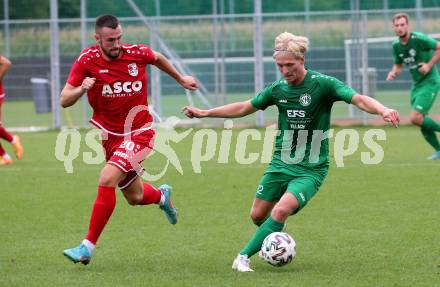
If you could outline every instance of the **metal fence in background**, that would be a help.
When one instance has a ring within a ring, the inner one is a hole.
[[[136,2],[127,1],[127,9],[131,9],[136,17],[122,17],[125,43],[146,43],[171,58],[174,64],[196,77],[203,86],[199,95],[188,94],[168,76],[150,69],[150,99],[156,111],[163,117],[179,114],[180,107],[190,102],[200,106],[217,105],[250,98],[255,94],[255,87],[263,87],[280,77],[272,57],[273,41],[277,34],[286,31],[309,37],[312,46],[306,58],[306,67],[347,81],[346,51],[343,42],[350,39],[356,43],[350,46],[350,66],[353,78],[350,84],[360,92],[367,92],[374,85],[374,92],[384,101],[398,108],[409,107],[409,97],[410,77],[408,72],[404,74],[394,83],[385,81],[386,74],[392,65],[390,44],[376,45],[368,44],[368,38],[393,36],[390,18],[394,13],[402,11],[396,9],[311,12],[258,13],[246,14],[223,14],[216,10],[212,15],[168,16],[144,16],[141,11],[136,11]],[[95,18],[88,18],[82,6],[82,18],[58,19],[56,13],[52,13],[52,19],[30,20],[2,20],[0,24],[3,28],[1,37],[5,40],[0,43],[0,51],[12,60],[13,65],[5,79],[7,105],[16,112],[8,114],[8,107],[4,112],[7,126],[45,126],[56,127],[67,125],[84,126],[91,112],[84,108],[84,103],[66,111],[55,109],[56,102],[52,102],[52,113],[37,114],[34,102],[36,84],[31,82],[32,78],[48,79],[50,83],[51,99],[58,97],[57,91],[64,85],[72,63],[83,47],[94,43],[93,36]],[[411,27],[426,33],[437,33],[440,26],[440,7],[404,9],[412,17]],[[345,106],[335,106],[334,117],[341,118],[364,116],[352,112]],[[276,112],[267,112],[265,122],[276,121]],[[261,76],[256,77],[255,68],[259,64],[262,68]],[[57,0],[51,0],[52,5],[56,5]]]

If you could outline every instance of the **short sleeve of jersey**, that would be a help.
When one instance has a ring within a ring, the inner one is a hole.
[[[272,96],[272,92],[274,85],[275,84],[272,84],[264,89],[253,98],[251,100],[251,104],[256,108],[260,110],[264,110],[268,107],[274,104]]]
[[[72,66],[71,70],[70,71],[69,76],[67,80],[67,83],[75,87],[77,87],[81,85],[85,77],[87,77],[87,72],[84,66],[77,60],[76,60]]]
[[[331,77],[327,77],[323,80],[326,82],[326,86],[328,87],[331,97],[334,101],[343,101],[347,103],[351,103],[352,98],[356,93],[356,91],[350,87],[349,87],[336,78]]]
[[[397,45],[400,43],[396,42],[399,40],[395,41],[394,41],[392,45],[392,49],[393,63],[399,65],[400,65],[404,62],[403,61],[399,56],[398,58]]]
[[[425,34],[421,33],[415,33],[417,37],[417,39],[419,39],[422,44],[423,48],[427,50],[435,50],[437,45],[437,40],[434,39]]]
[[[138,45],[140,50],[145,52],[145,57],[144,59],[146,64],[152,64],[156,59],[154,52],[151,48],[143,44],[140,44]]]

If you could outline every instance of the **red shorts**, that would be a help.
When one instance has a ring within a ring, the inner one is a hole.
[[[138,175],[141,175],[144,171],[143,167],[140,164],[148,155],[151,151],[153,146],[153,141],[155,133],[154,130],[147,130],[139,134],[133,133],[132,135],[122,136],[118,136],[106,133],[103,133],[102,138],[103,136],[102,144],[104,148],[107,163],[115,166],[123,172],[126,173],[126,177],[119,183],[119,187],[122,189],[126,187],[134,181]]]

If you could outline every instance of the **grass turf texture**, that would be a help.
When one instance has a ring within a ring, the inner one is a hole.
[[[172,145],[179,156],[184,172],[183,176],[170,167],[165,177],[154,184],[169,183],[175,188],[173,199],[179,211],[179,223],[175,226],[169,225],[157,206],[130,207],[118,191],[116,209],[100,240],[92,261],[88,266],[74,265],[62,257],[62,250],[77,245],[85,235],[91,209],[96,193],[97,179],[102,165],[87,165],[82,162],[82,151],[92,151],[84,145],[79,156],[74,162],[74,174],[66,174],[62,163],[54,159],[56,132],[32,133],[22,134],[25,151],[25,159],[10,166],[0,167],[1,190],[0,195],[1,222],[0,275],[0,286],[300,286],[440,286],[440,247],[439,243],[440,193],[438,189],[439,161],[433,162],[424,160],[432,151],[423,140],[418,129],[411,127],[396,129],[386,128],[387,142],[377,142],[385,148],[385,160],[379,165],[363,165],[360,159],[360,151],[369,151],[362,143],[357,153],[346,158],[344,168],[336,168],[333,162],[328,176],[321,189],[304,210],[288,220],[288,231],[297,241],[297,256],[291,265],[281,268],[272,267],[255,256],[250,264],[257,272],[250,274],[238,274],[231,270],[232,260],[255,230],[248,216],[257,183],[265,168],[265,164],[240,165],[236,163],[232,147],[229,164],[219,164],[215,159],[202,163],[202,174],[194,174],[189,160],[193,133],[180,143]],[[159,172],[165,163],[161,156],[154,156],[145,162],[148,170]],[[261,142],[249,141],[247,152],[258,152],[261,148]],[[367,128],[356,128],[362,136]]]

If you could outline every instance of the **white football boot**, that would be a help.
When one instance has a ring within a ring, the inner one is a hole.
[[[249,263],[250,265],[250,260],[247,255],[244,255],[238,254],[234,261],[233,260],[232,269],[237,271],[240,272],[253,272],[254,270],[250,268]]]

